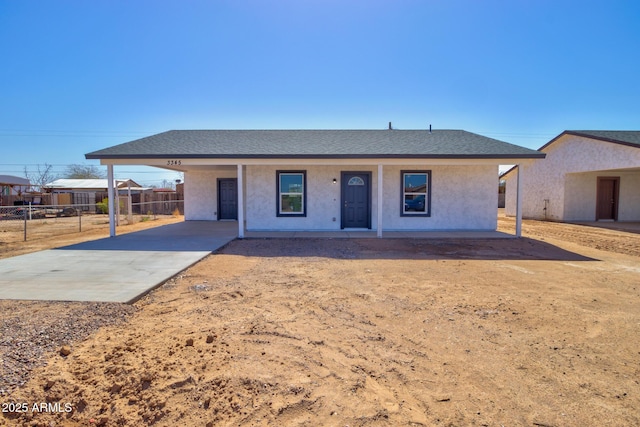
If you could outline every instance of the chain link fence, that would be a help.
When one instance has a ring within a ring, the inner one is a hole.
[[[109,228],[108,202],[104,201],[93,205],[85,204],[59,205],[35,205],[29,204],[14,206],[0,206],[0,243],[9,243],[46,238],[59,235]],[[133,203],[129,197],[119,197],[117,203],[119,208],[115,216],[117,225],[124,225],[163,218],[179,216],[183,214],[184,203],[180,200]]]

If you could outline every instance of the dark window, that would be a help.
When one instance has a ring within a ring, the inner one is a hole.
[[[402,197],[401,216],[430,216],[431,171],[401,171],[401,187]]]
[[[277,216],[306,216],[306,171],[277,171]]]

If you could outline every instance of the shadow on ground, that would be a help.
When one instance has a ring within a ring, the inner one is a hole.
[[[220,253],[247,256],[272,257],[322,257],[344,259],[444,259],[449,260],[464,259],[487,260],[544,260],[567,261],[599,261],[595,259],[584,256],[535,239],[522,238],[518,239],[289,239],[288,245],[278,245],[287,247],[275,254],[273,242],[283,239],[255,239],[235,240],[218,252]]]
[[[568,222],[571,224],[578,225],[595,228],[612,230],[625,232],[629,233],[640,234],[640,222],[601,222]]]

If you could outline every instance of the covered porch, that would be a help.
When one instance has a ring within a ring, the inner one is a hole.
[[[348,231],[278,231],[274,232],[270,231],[249,231],[245,233],[245,238],[254,238],[258,239],[275,238],[285,238],[304,239],[321,238],[332,239],[349,238],[353,239],[366,238],[407,239],[492,239],[515,238],[515,235],[497,231],[384,231],[380,237],[376,231]]]
[[[182,160],[180,170],[185,173],[185,220],[228,222],[235,224],[238,238],[263,238],[267,237],[308,238],[316,237],[331,238],[494,238],[514,236],[497,231],[497,162],[493,160],[428,160],[407,161],[406,159],[373,163],[365,160],[335,161],[299,160],[296,168],[305,170],[305,190],[313,194],[304,202],[311,208],[305,218],[275,217],[277,195],[274,186],[277,171],[290,169],[291,161],[249,162],[238,164],[218,161],[204,164],[201,158],[199,164],[187,165]],[[341,189],[345,171],[357,170],[368,175],[368,227],[352,228],[341,226],[341,215],[344,215]],[[398,213],[404,197],[401,187],[401,171],[428,170],[429,198],[433,199],[434,211],[421,218],[416,215],[403,217]],[[235,206],[231,217],[222,214],[222,182],[233,184]],[[516,222],[515,236],[521,235],[521,215]],[[114,164],[107,164],[108,174],[113,175]]]
[[[572,173],[567,173],[565,177],[564,192],[564,220],[568,222],[610,221],[623,222],[636,222],[640,221],[640,175],[640,168],[625,168]]]
[[[236,220],[240,239],[250,232],[373,232],[378,239],[388,232],[408,233],[412,236],[422,232],[493,232],[497,230],[499,165],[518,165],[543,158],[546,154],[461,130],[389,130],[183,130],[168,131],[87,154],[86,159],[99,159],[108,169],[108,176],[112,179],[114,165],[142,165],[184,172],[185,220]],[[516,235],[520,235],[520,209],[518,209]]]

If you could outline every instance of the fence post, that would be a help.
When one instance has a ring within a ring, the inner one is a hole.
[[[117,226],[120,226],[120,199],[118,195],[116,195],[115,198],[115,204],[116,208],[115,209],[116,217],[116,221],[115,221]]]
[[[78,211],[79,225],[79,232],[82,232],[82,207],[81,205],[80,209],[76,210]]]
[[[24,240],[26,243],[27,239],[27,212],[23,205],[24,228]]]
[[[133,222],[132,203],[131,184],[131,180],[129,180],[128,183],[128,193],[127,202],[128,215],[127,217],[128,223],[130,226]]]

